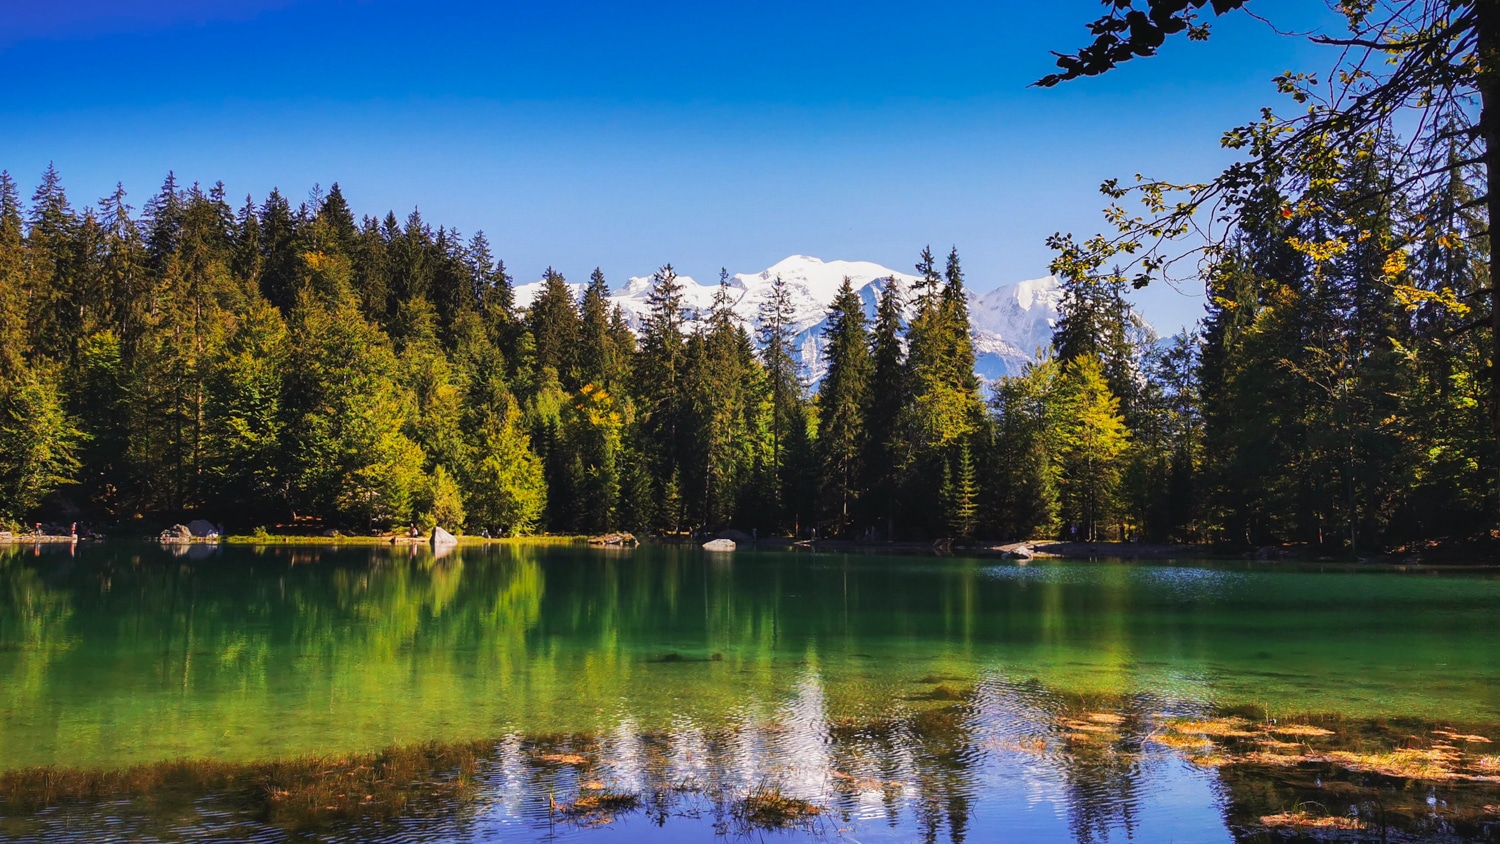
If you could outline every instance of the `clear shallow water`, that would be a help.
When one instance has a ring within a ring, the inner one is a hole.
[[[363,751],[426,740],[495,739],[475,800],[415,811],[394,825],[317,829],[314,838],[491,840],[615,836],[689,841],[737,831],[711,794],[744,793],[765,783],[833,810],[792,835],[864,841],[946,840],[1227,841],[1247,835],[1237,824],[1302,794],[1248,785],[1238,769],[1206,766],[1152,740],[1169,716],[1199,716],[1234,708],[1275,719],[1323,713],[1361,722],[1453,723],[1500,733],[1500,581],[1491,572],[1466,576],[1297,571],[1253,567],[1050,562],[1020,566],[973,560],[641,549],[631,552],[515,545],[460,549],[438,560],[425,550],[193,548],[201,560],[142,545],[0,550],[0,771],[44,765],[115,768],[184,757],[243,761]],[[118,836],[121,840],[290,836],[206,794],[186,805],[63,806],[0,826],[0,837]],[[545,795],[573,793],[584,778],[641,795],[671,790],[673,798],[591,829],[550,819]],[[538,765],[539,738],[587,758],[587,765]],[[1091,741],[1087,723],[1108,725],[1105,741]],[[1495,826],[1465,835],[1491,841]]]

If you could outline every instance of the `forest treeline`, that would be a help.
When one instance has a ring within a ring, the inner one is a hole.
[[[528,309],[515,308],[511,278],[482,233],[469,238],[411,215],[356,218],[336,185],[295,205],[278,192],[234,209],[221,185],[181,187],[171,176],[135,215],[122,187],[93,205],[75,209],[51,167],[27,204],[10,175],[0,175],[0,514],[12,521],[67,517],[122,527],[201,515],[242,530],[302,521],[356,532],[417,523],[512,534],[720,529],[880,538],[1134,537],[1156,541],[1309,542],[1356,548],[1483,531],[1494,458],[1487,437],[1484,341],[1462,301],[1489,284],[1471,238],[1435,238],[1394,258],[1383,245],[1394,199],[1366,187],[1395,178],[1368,149],[1350,178],[1328,190],[1326,212],[1291,215],[1269,194],[1210,279],[1208,312],[1197,330],[1160,341],[1130,312],[1119,273],[1078,272],[1064,278],[1065,297],[1052,348],[1024,373],[986,386],[976,377],[963,272],[956,249],[942,262],[924,249],[912,288],[885,282],[872,319],[847,281],[828,307],[825,378],[810,391],[792,354],[791,302],[780,282],[752,326],[735,317],[727,281],[706,313],[690,313],[670,264],[653,276],[648,312],[633,332],[596,269],[579,299],[554,270]],[[1431,210],[1455,229],[1484,227],[1458,163],[1449,190]]]

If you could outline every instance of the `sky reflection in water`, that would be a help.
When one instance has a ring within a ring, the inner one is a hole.
[[[116,767],[182,757],[242,760],[357,751],[425,740],[496,739],[473,802],[416,811],[394,826],[322,830],[322,836],[479,840],[606,835],[549,817],[546,794],[565,800],[585,782],[658,798],[607,825],[671,841],[737,831],[724,800],[768,785],[831,810],[791,836],[818,834],[858,841],[959,840],[1244,840],[1243,823],[1303,797],[1219,767],[1209,752],[1161,743],[1175,719],[1203,718],[1236,706],[1260,721],[1326,713],[1354,722],[1404,718],[1490,729],[1500,723],[1499,582],[1493,578],[1082,563],[1003,565],[965,560],[738,553],[731,558],[655,547],[622,554],[567,547],[465,548],[443,559],[385,549],[224,549],[201,559],[176,558],[154,547],[118,545],[79,553],[0,551],[0,770],[39,765]],[[124,837],[209,838],[286,836],[211,796],[172,816],[138,806],[70,806],[0,825],[0,835],[23,838],[114,821]],[[1466,783],[1450,801],[1482,815],[1485,796]],[[560,751],[583,761],[560,765],[537,761]]]

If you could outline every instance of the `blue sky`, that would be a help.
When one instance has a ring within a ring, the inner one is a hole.
[[[572,0],[530,4],[335,0],[0,0],[0,163],[29,191],[49,161],[56,162],[75,205],[98,198],[122,180],[139,207],[172,169],[183,181],[224,182],[232,196],[262,198],[274,185],[295,199],[337,180],[358,214],[419,209],[428,221],[487,233],[520,281],[533,280],[548,264],[581,281],[596,264],[616,283],[669,262],[701,280],[763,268],[792,253],[875,261],[907,271],[923,244],[958,246],[973,286],[981,290],[1046,273],[1048,233],[1099,231],[1102,179],[1139,173],[1189,180],[1210,175],[1226,162],[1217,138],[1276,100],[1270,78],[1283,70],[1320,68],[1328,58],[1298,39],[1280,37],[1244,14],[1222,19],[1210,43],[1171,42],[1161,57],[1131,63],[1109,75],[1043,91],[1027,85],[1052,68],[1049,50],[1076,49],[1101,6],[1092,0],[1043,3],[909,2],[614,3]],[[1200,316],[1201,291],[1152,288],[1137,297],[1147,316],[1168,332]],[[1322,3],[1259,0],[1251,6],[1286,27],[1331,25]]]

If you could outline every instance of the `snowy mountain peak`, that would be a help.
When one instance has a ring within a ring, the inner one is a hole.
[[[745,324],[753,326],[763,303],[771,294],[773,280],[780,275],[793,305],[794,349],[808,383],[816,384],[827,370],[820,351],[827,310],[846,276],[859,294],[869,318],[873,321],[878,292],[892,277],[908,289],[918,278],[868,261],[824,261],[813,256],[792,255],[758,272],[734,274],[728,282],[736,292],[732,310]],[[983,294],[970,293],[970,315],[977,359],[976,371],[985,381],[1020,372],[1039,348],[1049,344],[1061,300],[1061,288],[1052,276],[1001,286]],[[621,308],[632,327],[638,329],[646,311],[652,275],[631,277],[610,298]],[[679,275],[685,307],[691,316],[708,312],[718,286],[717,281],[702,285],[691,277]],[[516,307],[528,308],[544,284],[539,281],[515,287]],[[584,284],[569,284],[575,299],[581,296]]]

